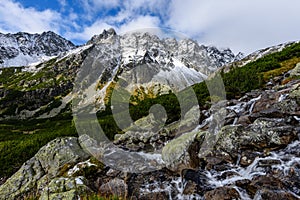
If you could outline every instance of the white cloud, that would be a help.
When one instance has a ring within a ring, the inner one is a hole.
[[[0,1],[0,28],[2,32],[12,32],[21,31],[35,33],[39,33],[44,31],[51,30],[58,32],[60,24],[62,20],[60,14],[54,11],[48,9],[43,11],[38,11],[33,8],[24,8],[21,4],[8,0],[6,1]]]
[[[140,12],[145,14],[145,12],[149,12],[158,14],[163,15],[166,13],[166,7],[168,6],[169,2],[170,1],[152,0],[127,0],[123,1],[123,6],[125,10],[129,10],[133,12],[134,11],[135,13]]]
[[[85,20],[89,20],[92,21],[97,14],[98,12],[102,12],[106,9],[110,9],[115,7],[119,5],[120,4],[120,0],[80,0],[80,3],[85,12],[84,16]]]
[[[74,10],[67,0],[57,0],[60,4],[62,10],[56,11],[47,9],[40,11],[33,8],[25,8],[14,0],[0,1],[0,32],[14,32],[18,31],[35,32],[39,32],[50,30],[63,34],[65,37],[74,41],[84,41],[88,40],[95,34],[99,34],[105,29],[112,27],[119,33],[123,33],[134,30],[152,27],[167,27],[196,39],[201,43],[215,45],[219,47],[229,47],[236,52],[241,51],[249,53],[258,49],[288,41],[300,39],[300,28],[299,24],[300,18],[298,10],[300,4],[300,0],[250,0],[246,1],[236,0],[173,0],[169,1],[163,0],[78,0],[81,4],[82,10],[78,12]],[[114,8],[120,9],[111,13],[110,10]]]
[[[173,0],[170,7],[168,25],[176,30],[181,31],[193,37],[197,38],[201,42],[225,47],[229,47],[236,51],[243,51],[249,53],[258,49],[266,47],[290,40],[300,40],[300,29],[299,22],[300,20],[298,8],[300,7],[300,1],[294,0],[288,0],[284,1],[278,0],[253,0],[249,1],[229,0],[216,1],[208,0],[186,0],[183,2],[179,0]]]
[[[118,32],[121,34],[123,34],[127,32],[136,31],[142,31],[142,29],[157,28],[160,26],[160,21],[158,17],[148,16],[138,16],[124,24],[118,29]]]
[[[131,31],[141,31],[145,30],[145,32],[153,30],[156,30],[152,28],[158,28],[160,23],[159,19],[157,17],[149,16],[137,16],[131,20],[129,20],[125,23],[118,27],[114,25],[113,24],[115,21],[120,20],[118,16],[117,15],[117,19],[110,17],[107,19],[98,20],[90,26],[85,26],[81,32],[73,33],[75,32],[70,32],[64,35],[68,38],[68,39],[81,41],[85,41],[89,40],[93,35],[101,34],[104,29],[114,28],[118,34],[124,34]],[[107,23],[108,22],[113,23],[111,24]]]
[[[87,40],[91,39],[92,36],[98,34],[103,33],[101,32],[105,29],[108,29],[112,27],[112,26],[108,24],[101,20],[95,22],[90,26],[85,26],[81,32],[69,32],[65,34],[65,38],[66,37],[71,40],[83,41],[87,41]]]
[[[57,0],[61,7],[60,9],[62,13],[63,12],[65,11],[68,4],[67,0]]]
[[[61,6],[62,7],[68,6],[67,5],[67,0],[57,0],[58,2]]]
[[[88,0],[93,3],[91,4],[94,5],[96,9],[103,8],[111,8],[116,6],[120,4],[120,0]]]

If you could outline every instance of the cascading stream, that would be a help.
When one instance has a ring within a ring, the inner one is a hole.
[[[257,157],[248,167],[243,167],[238,164],[234,164],[230,165],[230,169],[225,170],[221,171],[211,170],[204,170],[203,173],[206,177],[206,183],[202,184],[208,184],[207,187],[211,188],[215,188],[227,186],[235,189],[243,200],[252,199],[246,191],[246,190],[236,185],[236,181],[247,180],[251,181],[258,176],[263,176],[270,172],[275,174],[283,174],[277,178],[283,178],[290,175],[291,171],[296,176],[300,176],[300,170],[293,166],[300,165],[300,141],[296,140],[285,148],[284,149],[272,152],[266,157]],[[152,184],[144,185],[141,189],[142,193],[153,192],[165,192],[169,194],[170,199],[203,199],[204,197],[198,194],[185,195],[183,194],[184,188],[187,183],[183,184],[181,178],[177,177],[170,181],[164,181],[160,182],[158,181]],[[295,198],[300,198],[300,188],[293,188],[287,192],[290,192]],[[261,199],[260,194],[260,190],[258,190],[253,199]],[[229,178],[226,174],[230,174]]]

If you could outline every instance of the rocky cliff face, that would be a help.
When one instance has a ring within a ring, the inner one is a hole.
[[[147,56],[159,62],[165,61],[169,57],[173,57],[184,63],[188,67],[192,68],[206,75],[208,75],[216,70],[217,68],[241,58],[241,54],[236,55],[229,49],[220,50],[215,47],[211,46],[199,45],[196,41],[189,39],[160,38],[152,34],[140,32],[130,33],[120,36],[119,37],[112,28],[99,35],[95,35],[87,44],[92,44],[111,43],[117,40],[120,42],[120,47],[122,50],[122,57],[126,65],[129,61],[141,59],[143,56]]]
[[[75,45],[71,42],[54,33],[54,32],[49,31],[41,34],[30,34],[22,32],[17,33],[13,34],[4,34],[0,33],[0,67],[25,66],[29,65],[33,63],[38,62],[49,59],[52,56],[56,56],[71,49],[75,48]]]

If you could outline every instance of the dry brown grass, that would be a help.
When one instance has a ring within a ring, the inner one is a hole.
[[[296,66],[296,64],[300,62],[300,57],[296,57],[298,58],[292,58],[288,60],[284,61],[280,63],[281,67],[282,68],[279,68],[263,73],[264,80],[267,81],[273,77],[279,76],[287,72],[292,69]]]

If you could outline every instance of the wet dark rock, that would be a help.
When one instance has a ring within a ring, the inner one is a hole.
[[[251,122],[251,121],[248,115],[242,115],[244,116],[240,116],[237,121],[237,124],[241,125],[246,126],[252,123]]]
[[[238,114],[233,111],[229,111],[226,116],[225,120],[224,125],[229,125],[233,124],[235,120],[238,116]]]
[[[241,155],[240,162],[239,164],[243,166],[249,166],[255,159],[256,158],[261,156],[262,154],[263,153],[253,151],[251,150],[247,150],[243,151]]]
[[[236,186],[240,187],[241,188],[246,189],[251,182],[251,180],[245,179],[241,180],[239,180],[235,182]]]
[[[100,186],[99,191],[100,194],[104,196],[111,196],[126,197],[128,193],[128,188],[127,184],[123,180],[116,178],[115,178]]]
[[[270,176],[259,176],[254,178],[248,188],[247,188],[249,192],[253,195],[256,194],[257,191],[263,189],[276,190],[280,190],[284,189],[284,185],[280,179]]]
[[[191,195],[196,193],[197,191],[197,187],[198,187],[196,183],[191,181],[187,181],[185,184],[185,185],[184,189],[182,193],[185,195]]]
[[[270,109],[266,109],[259,112],[259,117],[277,118],[281,118],[284,117],[284,113],[282,113],[279,109],[273,108],[268,108]]]
[[[287,200],[296,200],[300,199],[298,198],[292,194],[286,191],[266,190],[262,190],[261,189],[260,194],[261,199],[268,200],[282,199]]]
[[[262,167],[272,167],[272,165],[276,165],[281,164],[281,161],[279,160],[272,159],[274,160],[270,159],[272,160],[261,160],[259,161],[257,166]]]
[[[183,169],[181,173],[182,183],[184,186],[184,190],[186,193],[187,195],[188,193],[191,194],[196,193],[201,194],[203,195],[205,191],[208,191],[212,189],[212,188],[208,182],[209,180],[205,173],[206,172],[202,170],[184,169]]]
[[[179,176],[175,174],[166,169],[162,169],[162,170],[150,172],[151,173],[138,174],[134,173],[132,174],[128,174],[126,178],[124,179],[126,183],[128,186],[128,196],[130,197],[134,197],[138,199],[142,198],[141,197],[145,198],[149,196],[153,191],[157,189],[162,191],[164,192],[155,192],[156,195],[167,194],[168,194],[163,191],[163,188],[171,187],[173,192],[177,192],[174,187],[172,181],[175,178]],[[168,196],[169,199],[169,194]]]
[[[253,111],[251,112],[255,113],[260,112],[267,109],[272,108],[272,107],[276,102],[276,98],[274,94],[275,93],[271,93],[269,94],[263,93],[261,96],[261,98],[255,102],[253,109]]]
[[[239,194],[234,188],[226,187],[221,187],[208,192],[206,192],[204,196],[206,200],[219,200],[221,199],[225,200],[240,199],[240,195]]]
[[[226,163],[233,163],[233,159],[230,154],[226,153],[228,152],[220,151],[217,150],[212,153],[208,154],[205,159],[206,164],[206,168],[209,169],[213,169],[218,170],[218,171],[226,168]]]
[[[134,200],[134,199],[147,200],[151,199],[154,200],[154,199],[157,200],[162,200],[169,199],[170,197],[169,193],[164,191],[162,192],[153,192],[145,194],[141,194],[138,198],[136,197],[131,198]]]

